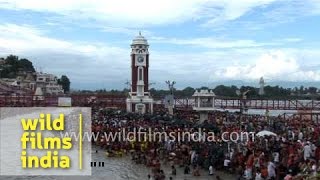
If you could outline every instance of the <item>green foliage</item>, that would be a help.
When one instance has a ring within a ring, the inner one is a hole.
[[[27,59],[23,58],[24,59],[20,59],[18,62],[18,68],[20,68],[24,70],[25,71],[35,72],[35,70],[33,66],[32,62]]]
[[[191,87],[187,87],[185,88],[180,92],[182,93],[181,96],[186,97],[191,97],[195,91],[195,89]]]
[[[289,97],[291,94],[292,90],[288,88],[287,89],[282,87],[276,86],[272,87],[270,86],[266,86],[264,90],[265,90],[265,94],[264,96],[268,98],[278,98],[285,99],[289,98]]]
[[[232,85],[233,86],[217,85],[213,90],[215,94],[219,97],[236,98],[240,98],[240,95],[237,95],[237,90],[244,92],[248,90],[247,97],[249,99],[258,99],[256,98],[268,99],[316,99],[320,100],[320,95],[316,93],[319,91],[316,87],[303,88],[303,94],[296,95],[295,93],[300,91],[298,87],[292,88],[285,88],[277,86],[265,86],[265,94],[261,96],[258,94],[259,88],[248,86],[243,86],[239,87]],[[129,89],[117,90],[112,90],[100,89],[102,90],[91,91],[87,91],[83,90],[78,93],[96,93],[103,94],[120,95],[127,96]],[[195,88],[189,87],[185,88],[181,90],[174,89],[174,94],[175,98],[192,98],[193,93],[195,92]],[[159,90],[152,87],[149,91],[154,99],[163,99],[165,96],[170,94],[169,90]],[[201,87],[200,89],[209,89],[206,87]]]
[[[277,86],[265,86],[264,90],[266,94],[262,95],[259,95],[259,88],[254,87],[250,86],[243,86],[239,87],[232,85],[233,86],[217,85],[213,90],[216,95],[221,97],[240,98],[240,95],[237,94],[237,90],[241,92],[245,92],[248,91],[247,96],[248,99],[264,98],[265,99],[292,99],[296,98],[303,99],[315,99],[320,98],[319,94],[317,94],[318,90],[316,87],[302,88],[304,91],[300,91],[301,88],[296,87],[294,88],[285,88]],[[174,96],[177,98],[191,98],[196,88],[188,87],[181,90],[174,90]],[[157,90],[153,88],[149,90],[154,98],[162,98],[169,94],[169,90]],[[198,89],[210,89],[207,87],[202,87]]]
[[[216,86],[213,90],[216,95],[219,96],[235,97],[239,95],[236,94],[236,92],[238,88],[235,86],[231,86],[231,87],[223,85],[220,85]]]
[[[62,75],[60,79],[58,79],[58,84],[62,85],[62,89],[63,88],[65,93],[69,92],[70,90],[70,84],[71,84],[69,79],[66,75]]]
[[[309,93],[312,94],[316,94],[317,92],[317,88],[315,87],[309,87],[308,90]]]
[[[1,72],[1,78],[16,78],[19,72],[35,72],[32,62],[25,58],[21,59],[20,60],[18,56],[10,55],[5,58],[1,58],[2,60],[6,60],[4,64],[0,66]]]
[[[210,87],[203,86],[199,89],[208,90],[209,88]]]

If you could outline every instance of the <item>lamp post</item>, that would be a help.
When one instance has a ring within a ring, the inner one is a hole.
[[[170,92],[171,95],[173,95],[174,84],[176,84],[176,82],[174,81],[170,82],[172,81],[167,80],[166,83],[168,85]]]
[[[174,82],[173,80],[172,82],[168,80],[166,81],[165,81],[169,88],[170,94],[171,95],[168,105],[169,114],[172,115],[173,115],[173,100],[174,100],[173,96],[174,84],[176,84],[175,80]]]
[[[149,96],[152,97],[151,90],[150,92],[151,87],[150,89],[151,86],[157,84],[153,82],[152,82],[148,84],[149,90]]]
[[[128,79],[125,84],[127,85],[128,92],[127,97],[130,97],[131,87],[132,85],[129,81]]]
[[[241,93],[240,90],[237,94],[240,96],[240,113],[239,126],[241,130],[241,124],[243,120],[243,116],[244,112],[247,112],[246,102],[247,98],[247,93],[251,91],[249,90],[247,90]]]

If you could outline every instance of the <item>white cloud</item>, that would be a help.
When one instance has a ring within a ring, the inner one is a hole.
[[[151,36],[149,41],[152,43],[170,44],[186,46],[191,46],[205,48],[219,49],[236,48],[255,48],[271,46],[280,46],[287,45],[303,41],[303,39],[301,38],[296,38],[294,37],[278,39],[273,40],[271,39],[267,41],[269,42],[258,42],[254,40],[248,39],[236,39],[236,40],[221,38],[212,37],[194,38],[187,38],[181,39],[155,36]]]
[[[261,12],[260,14],[262,14],[265,19],[263,24],[257,25],[262,27],[266,25],[268,26],[272,26],[280,24],[291,23],[295,21],[298,22],[302,20],[301,18],[303,17],[320,15],[320,1],[318,0],[282,0],[283,1],[278,1],[274,7]]]
[[[320,57],[320,53],[316,50],[290,49],[292,50],[271,51],[271,53],[263,54],[267,51],[262,47],[258,47],[243,42],[238,44],[231,40],[226,42],[220,41],[210,45],[212,47],[235,47],[228,49],[219,49],[207,51],[186,51],[182,52],[168,51],[161,51],[154,49],[150,40],[151,47],[150,52],[150,81],[157,82],[156,86],[165,88],[164,80],[172,79],[177,81],[180,87],[198,85],[204,82],[218,81],[226,79],[239,80],[255,79],[263,76],[279,80],[290,80],[294,81],[309,80],[320,81],[320,72],[310,68],[307,70],[301,65],[310,64],[315,67],[320,63],[313,60]],[[27,25],[5,24],[0,26],[0,56],[13,54],[28,58],[39,68],[50,73],[54,73],[58,75],[67,74],[70,78],[72,82],[72,87],[81,88],[124,88],[126,79],[130,79],[130,50],[128,44],[128,48],[121,48],[109,45],[108,42],[99,43],[81,42],[75,42],[47,37],[46,31]],[[202,42],[192,43],[191,44],[199,47]],[[154,38],[158,40],[167,40],[167,38]],[[190,44],[190,42],[184,42],[181,44]],[[211,75],[215,76],[213,79]]]
[[[300,42],[304,40],[301,38],[286,38],[284,39],[283,40],[283,41],[290,42]]]
[[[143,29],[143,30],[136,28],[117,27],[107,26],[103,26],[99,28],[104,32],[112,33],[123,34],[127,35],[131,37],[133,37],[137,35],[139,31],[140,32],[141,32],[143,36],[151,36],[153,33],[150,31]]]
[[[47,47],[54,47],[65,48],[71,46],[71,44],[67,42],[63,41],[59,41],[42,36],[42,32],[40,30],[33,27],[32,26],[24,25],[19,26],[14,24],[3,24],[5,25],[0,25],[0,32],[1,30],[0,39],[0,43],[2,46],[2,48],[18,52],[24,50],[37,49],[41,49]]]
[[[227,32],[231,31],[235,28],[238,30],[242,30],[246,31],[250,30],[256,33],[257,30],[264,31],[269,27],[274,27],[281,24],[285,24],[302,21],[304,17],[312,16],[316,16],[320,15],[320,0],[286,0],[264,1],[245,1],[239,0],[234,2],[230,1],[230,6],[224,6],[224,11],[219,12],[226,12],[226,14],[222,13],[216,13],[216,15],[206,21],[202,25],[202,27],[209,28],[213,28],[214,31],[223,31]],[[246,17],[240,19],[240,17],[247,15]]]
[[[76,19],[81,18],[100,20],[116,24],[132,26],[138,26],[166,24],[182,22],[189,20],[194,20],[205,19],[209,25],[215,22],[234,20],[245,14],[253,8],[269,4],[276,0],[205,0],[201,1],[197,0],[163,0],[159,1],[153,0],[138,0],[134,1],[122,0],[113,1],[109,0],[66,0],[62,1],[52,0],[0,0],[0,8],[4,8],[18,10],[30,10],[42,12],[50,12],[69,17],[76,18]]]
[[[0,25],[0,55],[3,56],[13,54],[29,58],[37,68],[40,68],[44,71],[48,71],[51,73],[55,73],[58,75],[67,74],[75,84],[79,85],[83,84],[105,82],[111,82],[118,83],[116,78],[120,72],[129,77],[127,70],[129,66],[129,61],[122,60],[129,57],[129,50],[111,46],[108,46],[96,43],[78,42],[72,42],[46,37],[44,32],[31,26],[23,25],[19,26],[14,24],[6,24],[4,25]]]
[[[320,81],[320,71],[304,70],[294,57],[282,51],[274,51],[267,53],[263,54],[259,57],[252,63],[244,65],[243,64],[231,65],[217,72],[216,76],[227,79],[248,80],[253,80],[257,79],[262,76],[273,81],[278,80],[301,81]]]
[[[220,1],[221,3],[220,7],[221,7],[220,11],[219,12],[216,16],[210,18],[207,22],[202,25],[205,27],[209,27],[216,24],[220,24],[226,21],[228,21],[235,20],[244,15],[254,8],[268,5],[276,1],[277,0],[231,0],[228,0],[224,1]],[[213,4],[217,5],[217,1],[212,3]]]
[[[157,43],[163,43],[179,45],[188,45],[200,47],[211,48],[240,48],[257,47],[275,45],[279,45],[283,43],[281,42],[276,42],[260,43],[253,40],[246,39],[238,40],[231,40],[215,38],[210,37],[202,38],[181,39],[173,38],[157,37],[153,37],[155,38],[151,38],[150,42]]]
[[[20,53],[18,52],[37,50],[37,51],[48,50],[60,51],[68,53],[81,53],[85,55],[90,55],[101,54],[98,52],[106,51],[106,53],[113,52],[123,52],[122,49],[115,47],[109,47],[103,46],[99,44],[80,42],[74,43],[76,42],[71,42],[47,37],[44,31],[28,25],[5,24],[0,26],[0,32],[1,30],[0,39],[0,47],[9,51],[15,52]]]
[[[312,3],[313,7],[311,11],[311,13],[315,15],[319,15],[320,13],[320,4],[319,0],[310,0]]]

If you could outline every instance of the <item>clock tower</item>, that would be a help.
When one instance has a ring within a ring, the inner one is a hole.
[[[139,35],[133,39],[131,46],[131,90],[128,97],[126,101],[127,109],[128,112],[149,113],[153,113],[153,100],[150,96],[149,87],[149,52],[148,50],[149,46],[147,40],[139,32]]]

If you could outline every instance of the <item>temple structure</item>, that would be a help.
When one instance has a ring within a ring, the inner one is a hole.
[[[202,122],[206,120],[208,120],[208,113],[217,109],[215,108],[214,104],[215,94],[212,90],[203,89],[201,90],[196,90],[193,95],[193,97],[195,101],[193,108],[195,111],[199,112],[200,116],[200,122]]]

